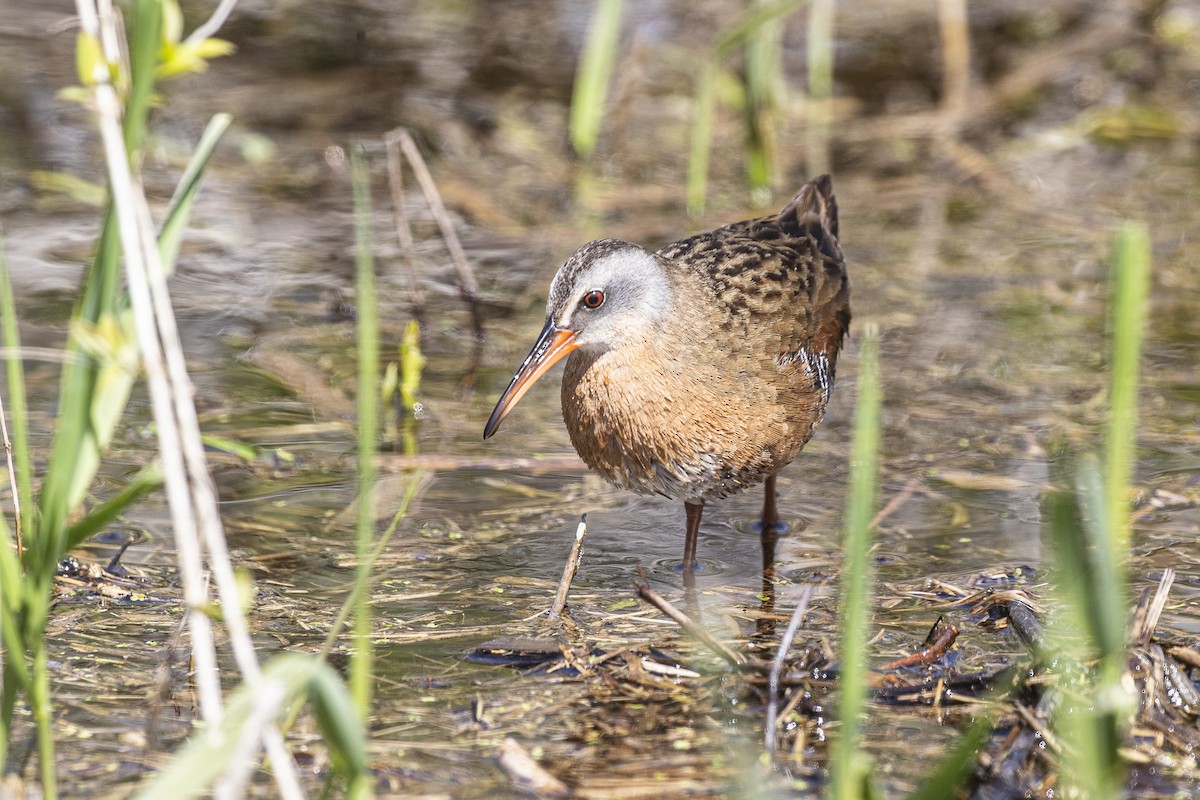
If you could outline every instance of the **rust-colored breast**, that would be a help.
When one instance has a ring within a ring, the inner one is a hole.
[[[802,189],[780,214],[736,224],[676,242],[658,251],[668,264],[673,304],[655,338],[630,342],[605,352],[577,351],[567,361],[562,388],[563,415],[573,443],[583,460],[609,481],[630,490],[691,501],[725,497],[776,473],[798,454],[823,416],[833,381],[837,357],[849,324],[849,282],[837,237],[836,207],[826,177]]]

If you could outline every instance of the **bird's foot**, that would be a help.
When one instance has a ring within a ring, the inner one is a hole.
[[[771,524],[769,529],[762,519],[756,519],[748,526],[751,533],[763,534],[765,532],[772,532],[777,535],[787,534],[791,529],[791,525],[781,519],[777,519]]]
[[[696,573],[701,573],[706,571],[707,569],[703,562],[698,560],[694,561],[690,569],[687,566],[683,560],[677,562],[673,562],[672,568],[675,573],[686,573],[690,571]]]

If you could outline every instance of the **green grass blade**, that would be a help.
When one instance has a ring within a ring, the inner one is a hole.
[[[207,449],[227,454],[233,456],[249,463],[254,463],[263,457],[263,452],[255,446],[236,440],[212,434],[202,434],[201,439],[203,444]]]
[[[1089,454],[1081,459],[1077,471],[1076,492],[1083,506],[1082,521],[1088,570],[1085,596],[1081,599],[1087,602],[1089,633],[1102,660],[1104,680],[1110,683],[1119,680],[1124,667],[1125,634],[1127,626],[1125,573],[1122,567],[1127,551],[1118,546],[1112,521],[1107,518],[1106,498],[1098,460]]]
[[[836,800],[853,800],[861,795],[865,756],[860,750],[860,718],[865,708],[867,688],[867,646],[873,572],[869,553],[871,545],[870,523],[875,509],[876,477],[880,433],[881,391],[879,368],[879,337],[877,325],[867,324],[861,340],[857,404],[853,436],[850,487],[845,516],[845,538],[841,585],[841,632],[838,714],[840,722],[838,739],[833,743],[830,766],[832,775],[830,796]]]
[[[1117,752],[1120,742],[1119,698],[1122,693],[1119,672],[1115,684],[1105,677],[1108,671],[1102,666],[1097,677],[1089,677],[1080,665],[1091,659],[1099,649],[1093,613],[1103,593],[1113,593],[1112,588],[1100,586],[1094,571],[1094,554],[1089,546],[1077,497],[1062,484],[1046,502],[1058,563],[1059,599],[1064,612],[1052,620],[1048,630],[1059,674],[1056,692],[1063,693],[1054,720],[1054,726],[1063,744],[1062,782],[1091,800],[1115,800],[1121,796],[1123,764]]]
[[[359,713],[365,717],[369,711],[372,690],[371,675],[373,657],[371,635],[370,585],[371,577],[371,556],[374,540],[374,508],[376,469],[374,462],[378,427],[379,339],[377,301],[372,247],[370,187],[364,155],[360,147],[354,147],[350,156],[354,199],[356,246],[356,276],[358,384],[357,389],[358,432],[357,567],[355,579],[356,590],[361,592],[354,614],[354,643],[350,664],[350,685]]]
[[[1129,546],[1129,487],[1133,474],[1136,434],[1139,365],[1150,270],[1150,248],[1148,231],[1145,224],[1127,223],[1118,231],[1114,244],[1112,261],[1113,309],[1110,404],[1106,446],[1105,487],[1109,517],[1118,547],[1124,552]]]
[[[6,681],[13,680],[15,685],[4,684],[4,693],[15,692],[18,687],[28,690],[31,680],[25,659],[28,649],[20,617],[24,609],[28,583],[24,581],[11,530],[0,514],[0,643],[5,651],[4,668],[6,672]],[[0,755],[4,752],[9,740],[9,718],[0,716]],[[0,764],[6,763],[0,757]]]
[[[335,770],[348,778],[349,783],[347,797],[363,797],[371,794],[367,748],[367,739],[362,719],[342,680],[332,669],[321,664],[321,668],[315,669],[308,682],[308,694],[315,718],[330,749]]]
[[[731,54],[734,49],[743,46],[752,35],[763,26],[771,23],[797,10],[810,0],[776,0],[772,2],[756,3],[750,6],[719,39],[713,50],[713,59],[719,61]]]
[[[100,366],[84,349],[78,333],[92,326],[97,326],[105,315],[116,316],[121,275],[120,250],[115,214],[111,202],[106,209],[97,252],[85,278],[83,290],[72,314],[72,326],[66,348],[66,359],[60,382],[59,407],[54,426],[54,435],[38,502],[40,515],[36,536],[31,535],[26,561],[34,580],[44,580],[51,576],[65,545],[67,520],[73,509],[70,499],[77,491],[74,487],[89,483],[100,461],[95,434],[92,428],[91,408]]]
[[[701,214],[705,206],[712,137],[717,78],[721,64],[736,48],[741,47],[762,27],[778,20],[803,6],[809,0],[777,0],[751,5],[720,38],[701,68],[696,84],[686,190],[687,212],[694,216]]]
[[[748,179],[756,202],[766,200],[771,182],[771,167],[775,120],[782,96],[782,52],[781,48],[782,26],[777,19],[759,25],[748,37],[745,48],[745,101],[744,110],[747,139],[747,165]],[[764,0],[755,0],[755,5],[762,5]]]
[[[833,91],[833,44],[834,0],[814,0],[810,11],[807,40],[808,66],[808,110],[809,121],[806,145],[806,166],[810,174],[822,174],[830,171],[829,137],[830,107]]]
[[[259,737],[263,723],[275,720],[291,699],[302,695],[311,698],[326,740],[333,749],[334,764],[345,773],[355,797],[370,797],[370,786],[366,769],[365,733],[360,717],[332,668],[311,657],[297,654],[284,654],[275,657],[264,666],[261,678],[252,684],[244,682],[233,692],[220,723],[204,729],[190,740],[157,776],[135,796],[135,800],[155,800],[166,797],[179,800],[205,795],[216,779],[226,772],[244,739]]]
[[[114,497],[91,510],[88,514],[71,525],[68,530],[67,539],[67,549],[74,548],[90,537],[101,531],[120,515],[123,511],[141,499],[162,486],[163,478],[160,465],[156,462],[141,471]]]
[[[576,153],[587,159],[593,154],[597,143],[607,101],[608,87],[618,48],[621,16],[622,0],[597,0],[572,93],[569,121],[571,141]]]
[[[10,439],[13,447],[16,491],[21,510],[20,526],[22,531],[33,531],[35,513],[32,490],[34,476],[29,444],[27,398],[22,360],[17,354],[7,359],[5,367],[7,386],[6,408],[9,416]],[[0,321],[4,346],[13,354],[20,353],[20,342],[15,299],[6,258],[6,251],[2,230],[0,230]]]
[[[202,136],[176,189],[158,236],[158,244],[164,268],[169,275],[173,272],[181,239],[197,194],[204,171],[220,138],[231,124],[232,116],[228,114],[217,114],[211,119]]]
[[[130,64],[129,89],[124,106],[123,128],[126,149],[132,161],[136,161],[143,141],[148,114],[155,86],[155,77],[162,40],[163,17],[162,0],[134,0],[130,27],[129,60]]]
[[[1090,798],[1115,800],[1123,795],[1124,767],[1118,751],[1135,702],[1121,682],[1125,665],[1126,581],[1123,566],[1129,551],[1129,486],[1135,459],[1137,390],[1145,306],[1149,280],[1149,236],[1144,225],[1128,223],[1116,235],[1112,263],[1112,342],[1109,419],[1106,434],[1106,459],[1102,476],[1096,458],[1083,457],[1076,470],[1074,494],[1067,487],[1071,483],[1059,475],[1060,488],[1049,500],[1049,515],[1059,563],[1060,598],[1065,607],[1064,621],[1051,627],[1057,645],[1070,657],[1058,661],[1082,663],[1097,654],[1101,658],[1094,677],[1075,669],[1085,677],[1072,680],[1066,674],[1060,681],[1060,691],[1067,695],[1055,720],[1064,743],[1064,783]]]
[[[44,637],[40,636],[26,643],[32,650],[33,668],[28,693],[31,708],[36,725],[39,768],[42,795],[49,800],[54,800],[57,796],[57,773],[56,768],[52,701],[49,677],[49,661]]]

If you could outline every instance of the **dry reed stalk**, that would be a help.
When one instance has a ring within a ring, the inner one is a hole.
[[[404,188],[399,137],[390,134],[385,136],[386,158],[390,192],[393,208],[393,221],[408,279],[408,301],[414,314],[420,322],[424,306],[424,293],[421,289],[417,277],[414,253],[415,244],[408,214]]]
[[[1139,604],[1132,627],[1130,639],[1133,645],[1143,647],[1149,644],[1165,606],[1171,588],[1176,577],[1176,571],[1169,567],[1164,569],[1158,585],[1148,602]]]
[[[17,482],[17,475],[14,465],[12,444],[9,435],[2,395],[0,395],[0,435],[2,435],[6,457],[13,505],[16,551],[19,558],[24,552],[22,534],[22,524],[20,500]],[[0,666],[4,663],[0,659]]]
[[[967,111],[970,91],[970,40],[966,0],[938,0],[938,18],[941,46],[943,80],[940,106],[945,126],[943,136],[950,139],[957,138],[962,120]]]
[[[402,128],[397,128],[385,134],[384,141],[389,148],[397,146],[408,161],[442,235],[458,274],[459,295],[467,305],[472,319],[473,332],[477,340],[483,340],[482,311],[479,299],[478,284],[432,176],[410,133]]]
[[[765,744],[767,753],[773,756],[776,749],[776,730],[778,718],[778,697],[780,681],[787,655],[790,650],[795,636],[806,613],[815,587],[808,583],[803,588],[796,607],[782,637],[768,677],[768,698],[764,728]]]
[[[684,630],[736,669],[745,663],[745,658],[717,640],[704,628],[650,588],[639,565],[639,579],[633,582],[639,597],[659,610],[674,621]]]
[[[209,604],[204,582],[203,543],[209,547],[209,561],[220,597],[222,614],[239,668],[248,682],[259,681],[261,674],[244,616],[216,505],[216,495],[208,471],[183,353],[150,212],[139,181],[132,173],[121,126],[121,105],[106,64],[98,59],[91,75],[85,77],[92,87],[125,263],[129,295],[158,435],[161,460],[183,583],[202,715],[209,724],[216,724],[222,716],[222,701],[211,622],[203,609]],[[121,63],[122,56],[115,14],[109,0],[76,0],[83,32],[101,42],[107,63]],[[269,756],[280,795],[291,800],[303,798],[293,762],[273,721],[264,727],[261,740]],[[235,787],[225,782],[216,789],[219,797],[236,797]]]
[[[558,620],[565,608],[569,591],[581,561],[583,541],[587,531],[586,514],[583,514],[577,527],[575,538],[558,587],[555,600],[550,611],[550,617]]]

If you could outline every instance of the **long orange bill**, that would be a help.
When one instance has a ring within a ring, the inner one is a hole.
[[[509,413],[536,381],[556,363],[579,346],[575,341],[576,332],[557,328],[552,321],[548,320],[533,348],[498,401],[485,427],[484,434],[485,439],[492,436]]]

